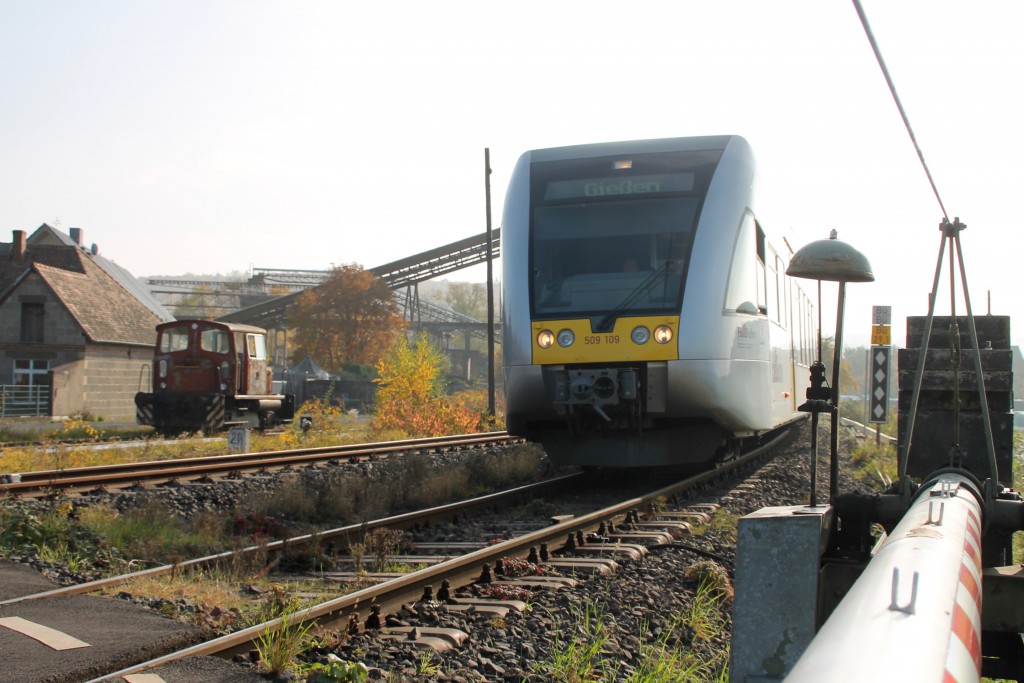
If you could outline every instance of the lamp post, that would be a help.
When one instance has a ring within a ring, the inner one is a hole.
[[[806,393],[807,401],[798,409],[812,414],[811,483],[810,506],[817,506],[816,486],[817,468],[817,434],[818,412],[829,412],[831,416],[830,490],[830,503],[835,501],[838,495],[839,374],[843,341],[845,290],[847,282],[874,282],[874,277],[870,264],[865,256],[849,245],[838,240],[836,230],[831,230],[830,239],[816,241],[806,245],[795,253],[786,272],[791,277],[818,280],[818,301],[819,321],[817,359],[810,369],[810,386]],[[825,385],[825,369],[821,359],[822,351],[821,312],[821,281],[836,281],[839,285],[831,392]]]

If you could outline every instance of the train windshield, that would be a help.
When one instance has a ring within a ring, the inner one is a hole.
[[[164,328],[160,336],[159,349],[160,353],[169,353],[187,350],[189,345],[190,326],[186,324]]]
[[[226,354],[230,353],[230,335],[227,330],[219,329],[205,329],[201,332],[200,339],[200,347],[205,351],[220,354]]]
[[[538,163],[533,164],[531,182],[531,305],[533,316],[616,316],[622,313],[651,313],[679,311],[693,237],[708,185],[722,151],[707,151],[646,154]]]

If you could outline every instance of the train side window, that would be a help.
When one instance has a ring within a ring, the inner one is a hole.
[[[219,329],[207,329],[202,331],[200,338],[200,346],[202,350],[214,353],[222,354],[226,354],[230,352],[229,332]]]
[[[793,313],[794,323],[796,330],[797,358],[798,363],[802,364],[806,364],[806,337],[807,339],[805,312],[805,305],[803,293],[798,287],[793,286],[795,293],[795,305]]]
[[[779,289],[778,274],[776,268],[776,258],[773,250],[765,263],[767,269],[766,278],[766,282],[767,302],[771,319],[779,323]]]
[[[797,301],[798,305],[797,316],[797,320],[799,327],[799,335],[798,339],[799,345],[799,359],[801,364],[808,364],[808,352],[807,341],[808,337],[806,313],[806,302],[802,291],[798,290],[797,293],[798,297]]]
[[[788,329],[788,289],[789,283],[785,275],[785,270],[782,258],[776,255],[776,268],[777,278],[779,285],[778,308],[778,314],[777,319],[783,327]]]
[[[760,225],[756,224],[756,255],[757,285],[758,289],[757,296],[757,306],[759,311],[763,314],[768,315],[768,309],[767,282],[766,271],[766,250],[765,235]]]
[[[751,255],[756,254],[755,231],[755,222],[751,214],[746,214],[739,229],[730,267],[724,305],[724,311],[756,314],[760,305],[760,293],[758,282],[760,275],[757,268],[751,268]]]
[[[168,353],[187,350],[189,343],[189,329],[187,325],[183,325],[164,329],[161,334],[159,349],[161,353]]]
[[[250,359],[262,360],[266,358],[266,341],[264,335],[250,334],[247,337],[247,345],[248,355]]]

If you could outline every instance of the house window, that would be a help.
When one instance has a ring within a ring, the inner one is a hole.
[[[44,303],[31,303],[23,302],[21,314],[21,342],[43,342]]]
[[[48,360],[24,360],[20,359],[14,361],[14,384],[17,386],[39,386],[48,385]]]

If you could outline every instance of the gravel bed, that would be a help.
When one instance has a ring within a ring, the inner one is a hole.
[[[363,663],[371,668],[370,679],[397,681],[544,681],[556,679],[543,665],[565,656],[567,644],[601,624],[602,652],[607,655],[604,673],[609,679],[622,679],[640,670],[651,658],[652,649],[663,645],[707,664],[691,680],[714,680],[715,668],[723,664],[731,633],[731,587],[718,602],[718,626],[710,638],[689,628],[673,628],[673,619],[693,605],[699,577],[709,572],[731,576],[736,547],[730,533],[711,531],[701,535],[687,536],[672,544],[656,548],[640,561],[622,561],[614,576],[588,579],[576,590],[534,592],[526,598],[530,609],[497,620],[481,614],[451,612],[441,603],[417,603],[386,617],[388,625],[450,626],[471,635],[465,645],[442,653],[426,651],[412,643],[383,640],[376,631],[364,631],[316,651],[322,662],[334,657]],[[810,428],[806,424],[772,462],[747,474],[758,481],[752,489],[731,497],[726,489],[704,489],[689,501],[721,503],[720,514],[738,517],[769,505],[804,504],[808,502]],[[218,479],[208,483],[156,487],[143,490],[92,494],[75,498],[77,507],[101,502],[121,511],[155,497],[184,519],[202,513],[235,511],[240,500],[274,491],[280,475]],[[355,476],[380,476],[385,467],[381,461],[296,468],[296,476],[317,480],[337,476],[338,469]],[[9,558],[34,566],[61,585],[93,578],[44,563],[36,556]],[[828,500],[828,427],[819,430],[818,498]],[[482,455],[477,451],[440,454],[436,462],[451,464]],[[842,491],[864,490],[864,486],[843,475],[839,486]],[[448,540],[471,538],[473,534],[458,529],[445,533]],[[842,452],[850,452],[855,435],[844,431]],[[4,501],[5,505],[33,506],[51,504],[31,501]],[[500,456],[508,446],[484,453],[489,457]],[[277,680],[293,680],[287,673]]]
[[[312,490],[330,489],[339,479],[348,478],[359,481],[373,479],[386,482],[389,478],[402,476],[403,458],[372,458],[367,461],[336,461],[259,474],[233,474],[209,480],[162,484],[84,493],[67,498],[75,509],[102,504],[122,514],[132,508],[162,508],[184,520],[205,514],[228,515],[239,512],[244,506],[241,502],[271,497],[285,485],[294,486],[296,478]],[[63,586],[90,581],[110,574],[110,566],[97,564],[73,573],[64,565],[48,563],[36,554],[24,555],[9,555],[5,559],[34,567],[49,579]],[[482,458],[501,458],[525,447],[520,445],[504,445],[492,447],[433,453],[421,460],[432,467],[464,466],[472,460]],[[8,498],[0,501],[0,505],[31,512],[53,508],[53,500]]]
[[[600,648],[615,671],[603,670],[608,679],[622,680],[650,663],[652,648],[663,643],[708,664],[694,671],[692,680],[715,680],[716,669],[723,664],[731,635],[731,593],[718,600],[720,626],[708,639],[688,628],[671,629],[673,617],[690,609],[699,582],[691,576],[717,571],[731,576],[736,545],[729,534],[710,531],[655,549],[640,561],[621,561],[615,576],[591,579],[574,591],[538,591],[529,596],[527,612],[511,612],[503,619],[452,613],[436,603],[411,605],[389,619],[393,625],[450,626],[469,633],[469,643],[444,653],[427,653],[413,644],[385,640],[372,630],[353,635],[343,647],[334,648],[329,654],[371,666],[371,679],[411,681],[555,681],[552,671],[542,666],[566,655],[567,643],[600,622],[604,641]],[[748,474],[759,482],[748,492],[730,497],[725,489],[705,490],[690,502],[720,502],[720,513],[738,517],[770,505],[807,504],[810,475],[810,427],[805,425],[774,461]],[[818,499],[828,500],[828,446],[827,430],[819,430]],[[866,490],[864,485],[841,473],[840,491]],[[844,434],[843,452],[852,449],[854,434]]]

